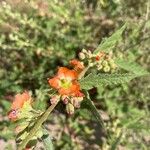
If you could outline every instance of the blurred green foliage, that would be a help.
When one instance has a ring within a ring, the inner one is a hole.
[[[114,49],[114,53],[121,53],[127,60],[139,62],[146,70],[150,71],[150,43],[150,4],[148,0],[92,0],[94,1],[86,0],[81,1],[75,0],[39,0],[35,1],[19,0],[4,0],[0,2],[0,92],[0,128],[1,132],[0,137],[7,139],[13,138],[12,132],[6,132],[10,124],[6,116],[10,106],[10,102],[14,94],[25,89],[30,90],[38,100],[34,106],[41,109],[46,109],[48,99],[46,94],[48,89],[47,78],[53,75],[58,66],[67,65],[69,59],[76,57],[78,53],[82,48],[94,50],[104,37],[107,37],[126,22],[127,27],[122,44]],[[57,149],[63,149],[67,150],[74,149],[85,149],[86,147],[94,150],[99,149],[99,145],[103,149],[114,149],[116,145],[120,148],[129,149],[148,149],[150,140],[149,119],[150,97],[150,88],[149,84],[150,77],[142,77],[144,78],[134,80],[127,85],[113,86],[101,87],[91,92],[91,97],[102,115],[106,126],[111,137],[111,140],[107,140],[97,125],[96,121],[93,117],[91,113],[83,109],[77,111],[74,117],[69,118],[64,114],[56,121],[58,128],[66,129],[59,131],[59,137],[54,143]],[[54,118],[50,118],[50,122],[55,122]],[[117,144],[115,139],[117,139]]]

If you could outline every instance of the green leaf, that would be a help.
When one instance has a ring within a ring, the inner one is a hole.
[[[32,107],[29,101],[26,101],[23,106],[20,110],[21,110],[18,115],[19,120],[20,119],[24,119],[25,118],[29,120],[27,121],[34,119],[32,118],[36,117],[38,116],[36,115],[40,115],[40,111],[39,114],[37,114],[38,112],[35,111]]]
[[[11,106],[11,103],[10,102],[5,100],[1,100],[1,105],[4,107],[5,111],[9,111]]]
[[[99,112],[98,111],[97,109],[90,99],[86,99],[88,105],[87,105],[89,109],[94,115],[94,116],[97,120],[100,126],[104,128],[104,124]]]
[[[53,144],[51,139],[52,139],[47,130],[45,128],[44,133],[44,134],[42,138],[45,148],[45,150],[54,150]]]
[[[147,70],[146,70],[138,64],[134,62],[127,61],[127,60],[126,60],[119,59],[115,60],[115,63],[121,68],[127,71],[129,71],[137,75],[138,76],[148,75],[149,74]]]
[[[94,52],[95,54],[101,51],[105,52],[109,52],[111,49],[112,51],[112,49],[116,44],[118,42],[122,39],[122,34],[126,27],[126,24],[124,25],[114,33],[108,38],[107,38],[104,40],[102,42],[97,48]]]
[[[105,134],[106,132],[103,120],[100,114],[94,104],[91,100],[89,96],[88,92],[86,92],[87,94],[85,102],[86,103],[85,108],[86,108],[90,111],[91,111],[94,116],[97,120],[101,128],[102,126],[103,130],[104,128]]]
[[[80,80],[80,85],[82,89],[87,89],[87,90],[92,88],[94,87],[98,87],[104,85],[122,84],[123,83],[128,82],[136,77],[136,75],[134,74],[127,74],[129,73],[121,74],[94,74],[92,73],[90,74],[84,78]]]

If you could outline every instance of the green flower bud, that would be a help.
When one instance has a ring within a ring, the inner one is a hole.
[[[88,53],[86,49],[82,49],[82,51],[85,55],[86,54]]]
[[[114,64],[114,60],[113,59],[109,59],[109,64],[111,64],[109,65]]]
[[[85,54],[82,52],[79,53],[79,58],[82,60],[86,59],[85,58]]]
[[[74,113],[74,106],[70,103],[69,102],[66,106],[66,110],[69,115],[75,114]]]
[[[104,67],[108,65],[108,63],[105,59],[102,63],[102,64]]]
[[[110,67],[108,65],[103,68],[104,72],[109,72],[110,71]]]
[[[88,58],[92,58],[93,57],[93,53],[92,55],[91,51],[87,51],[89,52],[87,54]]]
[[[91,67],[95,66],[94,65],[94,63],[90,62],[89,65]]]
[[[97,69],[100,70],[104,67],[101,65],[97,65]]]
[[[111,68],[114,69],[118,68],[117,67],[117,66],[114,62],[112,65],[111,63]]]

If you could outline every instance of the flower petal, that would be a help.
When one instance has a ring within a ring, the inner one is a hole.
[[[65,67],[60,67],[57,74],[57,77],[61,79],[65,79],[72,80],[77,79],[78,75],[78,74],[75,70],[71,70]]]
[[[69,69],[65,67],[59,67],[57,74],[57,77],[61,79],[64,79],[65,77],[66,71],[67,73]]]
[[[48,82],[50,85],[52,87],[56,89],[59,89],[60,85],[60,81],[58,77],[54,77],[54,78],[48,80]]]

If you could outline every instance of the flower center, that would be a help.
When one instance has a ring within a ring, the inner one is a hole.
[[[61,87],[68,89],[71,85],[71,82],[69,80],[63,79],[61,81],[60,79]]]

